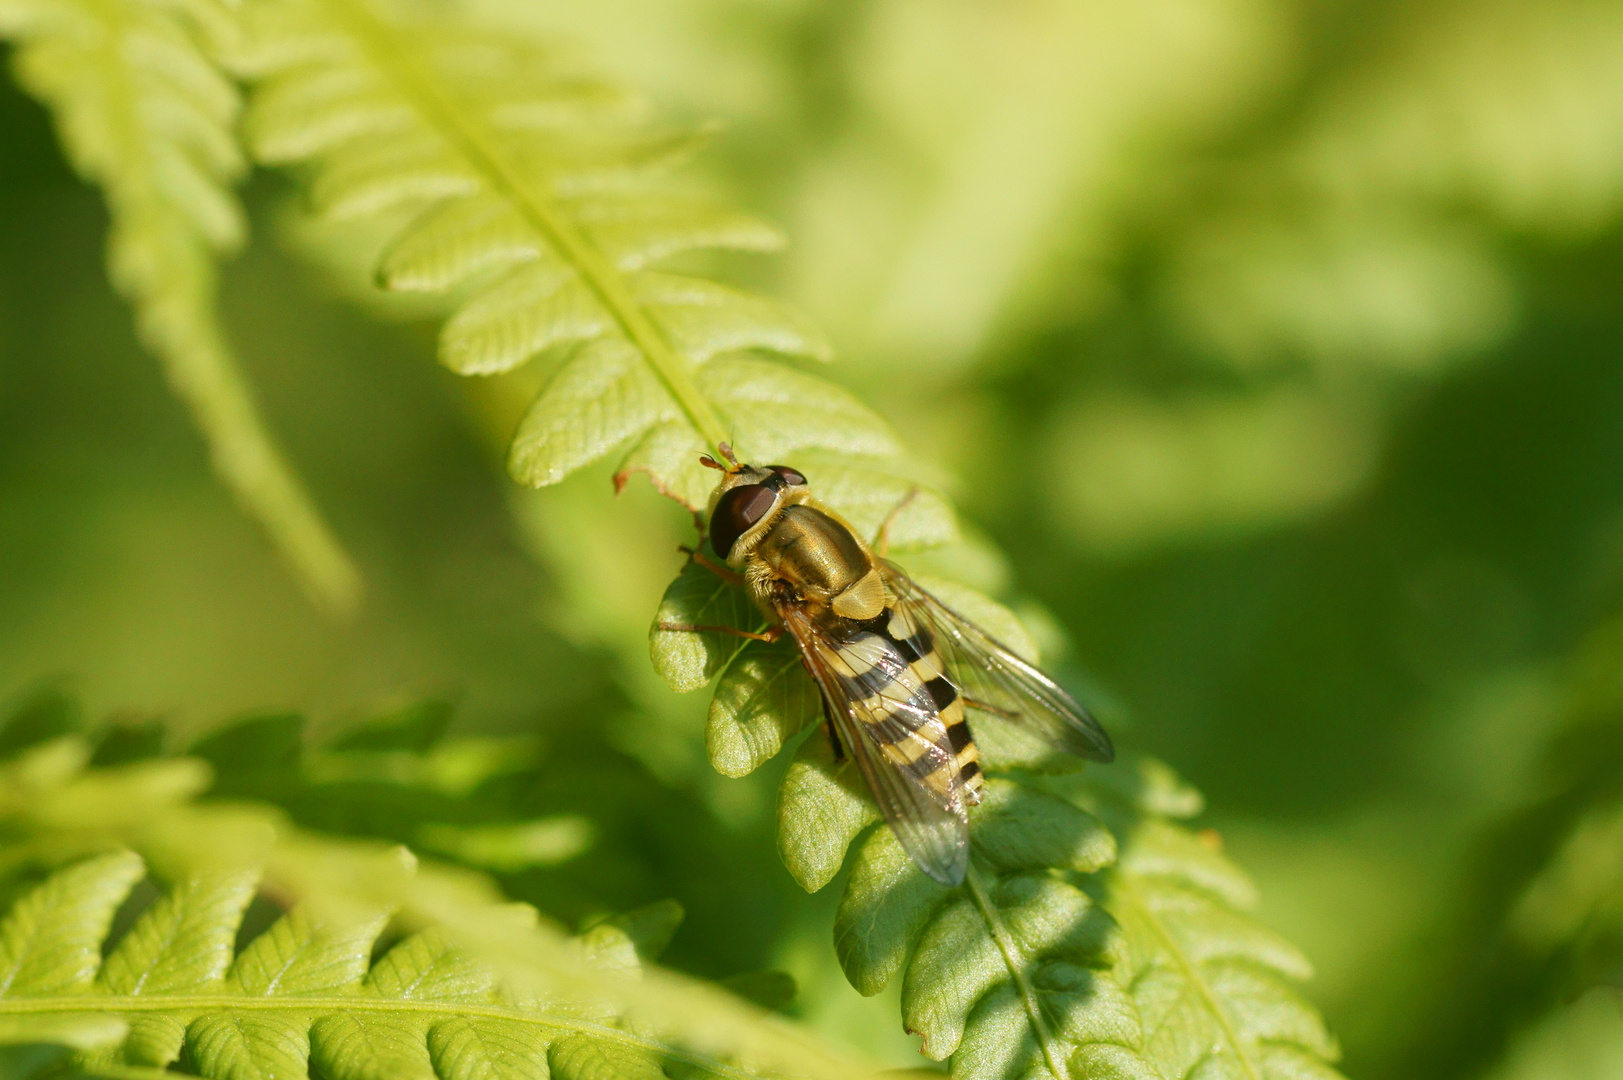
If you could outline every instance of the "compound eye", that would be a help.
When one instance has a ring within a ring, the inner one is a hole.
[[[763,485],[751,484],[731,489],[720,498],[711,519],[710,532],[712,547],[722,558],[726,558],[739,537],[763,519],[776,502],[777,494]]]
[[[788,466],[774,465],[768,467],[776,473],[790,486],[804,486],[807,481],[803,474]]]

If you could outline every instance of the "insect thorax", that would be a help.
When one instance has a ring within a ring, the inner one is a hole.
[[[794,590],[794,598],[814,606],[849,607],[858,593],[866,592],[865,581],[874,574],[874,562],[865,548],[842,523],[816,506],[801,503],[783,508],[750,552],[744,569],[753,588],[771,588],[781,581]],[[861,605],[864,611],[874,605],[870,601]],[[851,599],[839,601],[850,593]]]

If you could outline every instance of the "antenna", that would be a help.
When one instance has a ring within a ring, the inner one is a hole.
[[[727,473],[735,473],[740,471],[742,467],[738,461],[729,443],[725,442],[717,443],[720,453],[730,465],[723,465],[707,454],[701,454],[700,462],[703,466]]]

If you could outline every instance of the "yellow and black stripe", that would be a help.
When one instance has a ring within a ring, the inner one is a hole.
[[[888,607],[873,619],[847,623],[833,640],[834,650],[826,656],[831,674],[854,707],[854,714],[868,725],[888,760],[945,799],[959,790],[967,803],[978,804],[983,781],[976,747],[968,727],[963,701],[949,677],[929,631],[901,607]]]

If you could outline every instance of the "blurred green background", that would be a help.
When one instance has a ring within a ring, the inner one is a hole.
[[[1545,750],[1572,714],[1574,652],[1618,609],[1623,576],[1623,3],[1574,0],[1137,0],[598,0],[529,5],[524,20],[647,94],[669,116],[729,123],[698,167],[709,184],[786,225],[795,243],[786,258],[740,262],[733,274],[797,302],[827,326],[843,357],[833,374],[894,421],[1006,558],[984,555],[975,572],[1034,613],[1125,744],[1164,758],[1207,793],[1210,823],[1259,882],[1264,919],[1302,945],[1320,970],[1310,990],[1344,1043],[1349,1076],[1581,1080],[1623,1075],[1620,994],[1519,964],[1488,909],[1523,906],[1536,870],[1495,885],[1495,854],[1522,812],[1553,791]],[[832,895],[803,896],[777,864],[770,831],[772,776],[726,782],[703,766],[702,701],[675,700],[647,669],[641,633],[679,559],[685,515],[636,485],[616,502],[601,471],[539,495],[514,490],[500,466],[522,385],[464,383],[434,364],[432,324],[354,304],[298,227],[289,186],[264,174],[248,183],[255,244],[226,270],[224,316],[275,430],[368,579],[368,602],[352,625],[323,619],[210,473],[205,448],[104,280],[104,209],[62,164],[46,115],[8,83],[0,87],[0,695],[66,678],[91,714],[161,715],[181,742],[246,709],[301,709],[323,730],[395,701],[445,697],[464,732],[539,732],[544,748],[529,808],[588,816],[598,839],[577,861],[507,883],[566,922],[675,895],[690,912],[668,959],[709,976],[779,966],[801,979],[800,1015],[834,1036],[916,1064],[890,1007],[845,989],[827,941]],[[1600,908],[1623,909],[1623,833],[1616,829],[1561,855]]]

